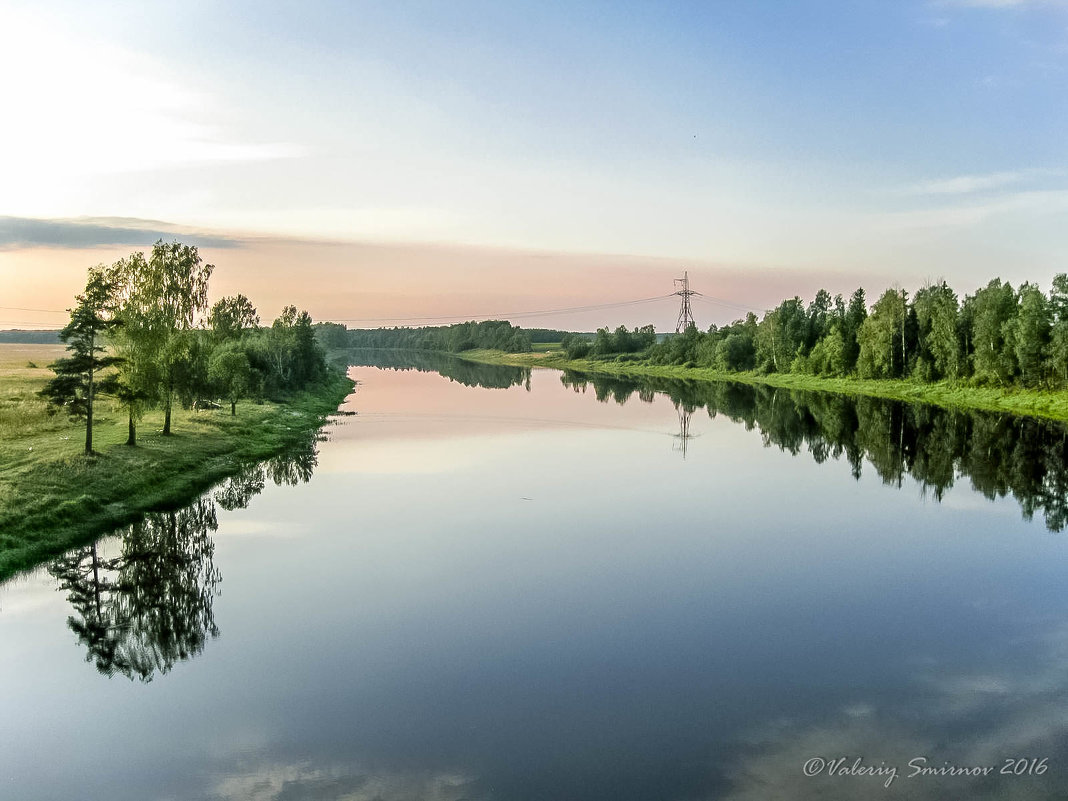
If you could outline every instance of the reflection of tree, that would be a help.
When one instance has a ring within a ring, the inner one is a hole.
[[[959,476],[968,476],[974,489],[991,499],[1011,494],[1019,503],[1026,519],[1041,512],[1049,529],[1057,532],[1068,526],[1068,425],[1034,418],[981,412],[958,411],[873,398],[809,392],[729,382],[704,382],[653,378],[642,380],[567,372],[562,377],[563,384],[581,392],[591,385],[598,400],[625,403],[635,392],[644,401],[655,391],[669,396],[677,407],[705,408],[711,417],[722,414],[750,429],[758,428],[765,446],[774,446],[795,455],[806,449],[819,464],[829,458],[846,458],[858,480],[865,458],[885,484],[901,486],[906,475],[916,480],[939,501]]]
[[[285,453],[267,461],[264,465],[265,472],[276,485],[287,485],[294,486],[300,483],[307,483],[310,479],[317,464],[317,437],[311,436]]]
[[[450,354],[440,352],[380,349],[356,349],[345,352],[347,365],[376,367],[399,370],[415,370],[425,372],[436,372],[452,380],[467,386],[500,389],[523,385],[529,392],[531,368],[486,364],[469,361]]]
[[[308,482],[317,463],[318,434],[313,434],[287,452],[263,463],[245,465],[219,488],[180,510],[152,513],[115,534],[122,540],[120,556],[103,558],[95,544],[74,551],[53,562],[49,568],[74,610],[67,623],[87,650],[87,661],[94,661],[99,671],[109,676],[116,673],[149,682],[157,673],[166,674],[176,663],[197,656],[219,632],[214,620],[213,603],[222,577],[213,562],[214,546],[211,534],[217,530],[216,503],[227,511],[247,507],[252,498],[263,490],[268,477],[277,485]]]
[[[228,479],[220,490],[215,491],[214,498],[218,505],[227,511],[246,508],[254,497],[264,490],[265,483],[263,466],[257,463],[244,465],[240,471]]]
[[[206,496],[182,510],[150,514],[121,532],[123,542],[120,556],[102,560],[95,544],[72,553],[54,562],[48,570],[59,580],[61,590],[66,591],[75,614],[68,618],[68,625],[88,650],[87,661],[94,661],[99,671],[110,676],[118,673],[147,682],[157,673],[165,674],[178,662],[200,654],[209,638],[218,636],[212,607],[221,578],[213,562],[214,544],[210,535],[217,527],[214,504]]]
[[[318,453],[317,449],[318,435],[312,435],[286,452],[265,462],[244,465],[238,472],[226,480],[222,487],[214,492],[214,499],[220,507],[228,511],[247,507],[253,497],[261,493],[268,478],[277,485],[295,485],[309,481],[317,465]]]

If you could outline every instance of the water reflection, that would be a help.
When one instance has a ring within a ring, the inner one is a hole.
[[[422,351],[371,349],[357,349],[345,352],[343,361],[346,366],[362,366],[398,370],[414,370],[422,372],[434,372],[466,386],[494,389],[506,389],[513,386],[524,386],[529,392],[531,368],[476,363],[445,353]]]
[[[165,674],[177,663],[201,653],[208,639],[218,636],[212,606],[222,577],[213,562],[214,544],[210,534],[218,528],[214,504],[206,497],[181,510],[150,514],[122,532],[122,553],[116,558],[101,558],[96,543],[63,556],[49,567],[74,610],[67,623],[87,650],[87,661],[94,661],[98,670],[107,676],[119,674],[149,682],[156,673]]]
[[[215,543],[211,535],[218,529],[217,506],[229,511],[247,507],[253,497],[263,490],[267,478],[277,485],[293,485],[309,481],[317,462],[317,437],[311,437],[287,453],[258,464],[247,465],[221,485],[184,508],[151,513],[113,535],[120,545],[119,556],[103,556],[100,542],[69,552],[49,565],[48,572],[57,580],[74,612],[66,622],[87,651],[86,661],[94,662],[99,672],[110,677],[117,674],[147,682],[170,671],[177,664],[200,654],[209,640],[220,636],[213,609],[214,598],[220,593],[221,574],[214,562]]]
[[[1036,536],[1011,504],[989,504],[960,485],[939,505],[881,487],[876,472],[895,485],[916,474],[960,480],[964,468],[986,477],[1010,474],[1000,421],[885,404],[731,386],[590,381],[534,371],[532,392],[476,390],[427,373],[367,370],[355,399],[361,413],[337,426],[317,468],[314,443],[288,463],[252,465],[216,488],[173,526],[203,528],[201,551],[217,543],[186,595],[207,595],[184,651],[208,654],[151,685],[98,679],[64,622],[69,614],[106,659],[125,617],[109,594],[141,578],[101,564],[136,549],[124,539],[104,540],[78,560],[62,596],[40,571],[7,592],[0,622],[0,678],[7,690],[0,775],[17,797],[144,799],[553,799],[978,798],[1063,797],[1068,756],[1068,562],[1064,537]],[[887,790],[879,777],[804,777],[807,759],[856,757],[904,767],[913,758],[1000,767],[1007,758],[1050,758],[1043,775],[899,779]],[[140,550],[163,549],[147,563],[182,561],[164,546],[171,520],[161,512]],[[933,431],[967,445],[944,453],[909,443]],[[124,748],[97,735],[104,720],[123,720]],[[154,664],[114,648],[132,679]],[[153,644],[161,628],[143,625],[142,650],[182,651]],[[270,485],[310,475],[316,480],[293,491]],[[737,419],[702,424],[703,410]],[[688,442],[687,462],[671,449]],[[65,757],[49,768],[41,754]]]
[[[1061,531],[1068,522],[1068,428],[1063,423],[1015,415],[947,409],[874,398],[810,392],[728,382],[704,382],[669,379],[632,379],[564,372],[561,381],[581,393],[591,386],[598,401],[624,404],[633,397],[648,403],[656,392],[668,395],[679,410],[682,451],[689,436],[689,414],[703,407],[712,419],[721,414],[751,430],[759,429],[766,447],[775,446],[796,456],[806,448],[818,464],[830,458],[847,460],[855,478],[859,479],[866,459],[886,484],[900,487],[906,475],[918,481],[925,492],[939,501],[960,477],[969,477],[972,487],[990,499],[1012,495],[1019,503],[1026,520],[1039,512],[1050,531]]]

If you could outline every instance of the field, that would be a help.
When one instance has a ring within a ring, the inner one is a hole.
[[[52,374],[46,365],[63,354],[63,346],[0,344],[0,579],[73,546],[148,509],[182,503],[217,480],[237,470],[243,462],[273,456],[312,432],[351,390],[351,382],[340,375],[323,387],[288,398],[284,403],[239,402],[235,418],[228,408],[196,413],[176,408],[172,417],[172,436],[162,437],[163,412],[151,410],[138,424],[138,447],[125,446],[128,430],[125,412],[105,398],[97,404],[94,429],[95,457],[84,457],[84,423],[73,422],[64,414],[50,414],[46,403],[36,394]]]

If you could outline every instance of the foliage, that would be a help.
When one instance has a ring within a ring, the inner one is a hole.
[[[487,321],[461,323],[447,326],[416,328],[405,327],[370,329],[353,329],[348,331],[348,348],[387,348],[443,351],[456,353],[476,349],[495,349],[515,353],[526,353],[532,350],[530,337],[528,333],[506,321]]]
[[[115,316],[113,279],[107,268],[101,266],[90,269],[85,291],[77,297],[69,322],[60,332],[60,339],[66,343],[70,356],[58,360],[49,366],[56,374],[40,392],[54,406],[65,408],[72,417],[83,418],[86,426],[84,451],[87,455],[93,453],[93,420],[94,400],[97,393],[113,392],[115,387],[113,375],[100,376],[102,372],[119,363],[119,357],[107,355],[103,337],[121,323]]]

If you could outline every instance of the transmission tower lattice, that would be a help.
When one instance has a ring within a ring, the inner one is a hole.
[[[696,326],[692,313],[690,301],[691,296],[697,293],[689,288],[688,271],[685,271],[682,279],[674,279],[675,286],[682,287],[673,293],[682,297],[682,300],[675,333],[677,334],[682,332],[692,325]]]
[[[690,420],[692,413],[692,409],[682,405],[676,406],[679,420],[679,433],[673,436],[679,441],[673,446],[673,450],[680,450],[685,461],[686,458],[688,441],[696,436],[690,433]]]

